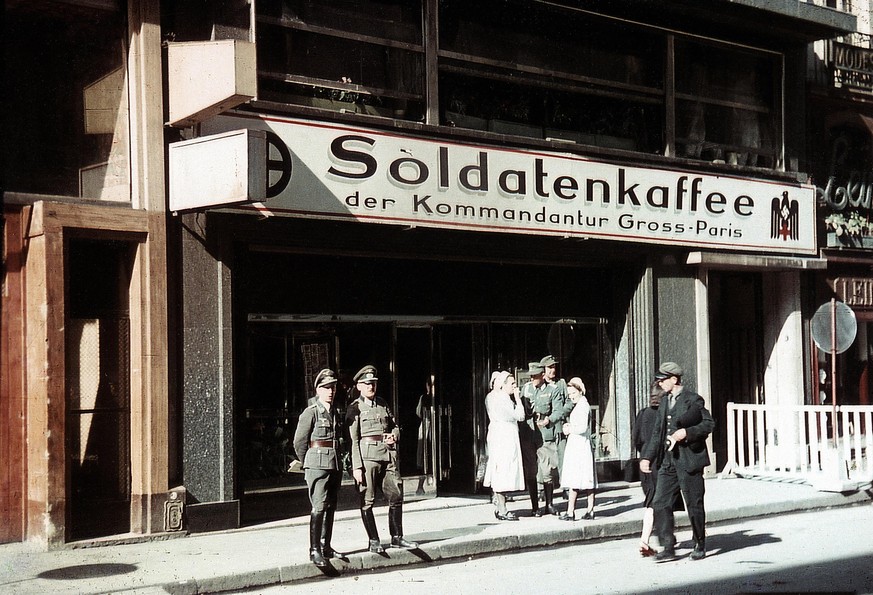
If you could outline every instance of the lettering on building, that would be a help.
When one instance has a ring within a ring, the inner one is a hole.
[[[873,49],[837,42],[831,42],[830,51],[831,59],[834,75],[834,84],[838,87],[846,87],[873,93]]]
[[[843,302],[852,307],[863,308],[873,308],[873,278],[857,277],[839,277],[834,280],[834,290],[837,295]]]

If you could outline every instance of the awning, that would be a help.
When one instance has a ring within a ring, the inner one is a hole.
[[[820,258],[735,254],[697,251],[689,253],[686,260],[686,264],[704,267],[711,269],[734,270],[765,270],[769,271],[792,270],[826,270],[828,260]]]

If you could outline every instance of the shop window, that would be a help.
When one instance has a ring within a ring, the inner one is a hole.
[[[422,38],[422,8],[419,0],[263,0],[257,3],[257,27],[259,98],[263,100],[305,105],[337,111],[341,110],[407,119],[422,119],[424,103],[424,48]]]
[[[675,44],[676,98],[676,143],[678,156],[724,163],[774,168],[778,166],[781,150],[780,99],[779,85],[781,78],[780,57],[760,52],[756,53],[684,39],[677,39]]]
[[[5,94],[4,126],[4,174],[6,190],[10,191],[120,201],[130,201],[129,139],[124,12],[113,3],[32,1],[7,4],[3,41],[6,88],[14,91]]]

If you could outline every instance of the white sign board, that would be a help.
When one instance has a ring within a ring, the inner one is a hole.
[[[238,114],[218,116],[202,124],[203,134],[242,128],[267,130],[267,196],[262,203],[238,207],[268,214],[457,229],[603,239],[703,248],[792,253],[816,252],[815,187],[667,169],[632,167],[596,161],[572,154],[456,143],[330,123]]]
[[[237,130],[169,144],[169,207],[171,211],[181,211],[265,200],[267,186],[266,135],[264,131],[243,128]]]

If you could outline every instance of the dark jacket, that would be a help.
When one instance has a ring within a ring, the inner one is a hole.
[[[677,398],[673,411],[669,411],[669,400],[667,395],[662,399],[652,434],[641,451],[641,459],[649,460],[655,466],[660,466],[666,455],[672,456],[677,468],[689,473],[699,472],[711,463],[705,440],[714,429],[714,421],[701,396],[688,388],[684,388]],[[672,452],[666,454],[665,443],[670,425],[676,428],[684,427],[687,435],[685,440],[678,443]]]
[[[649,406],[645,408],[638,413],[633,426],[632,433],[632,438],[636,454],[641,453],[645,445],[653,432],[658,415],[660,409]]]

